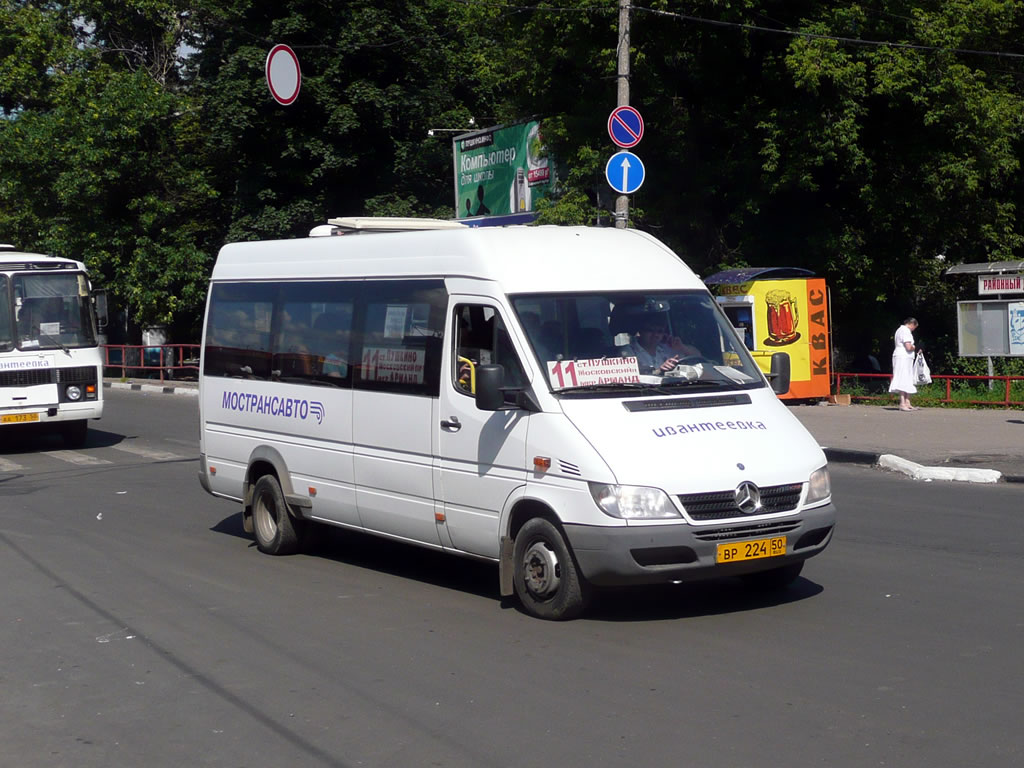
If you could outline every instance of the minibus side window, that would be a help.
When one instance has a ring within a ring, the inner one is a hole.
[[[279,381],[347,387],[350,383],[351,337],[353,318],[355,284],[351,282],[305,282],[285,283],[281,288],[274,335],[272,377]]]
[[[475,395],[475,375],[477,366],[483,364],[501,364],[505,370],[504,387],[521,388],[526,386],[527,379],[501,316],[494,307],[483,305],[461,304],[456,306],[454,318],[454,346],[452,380],[456,390],[468,395]]]
[[[447,295],[441,280],[381,280],[361,282],[359,289],[360,319],[355,325],[353,351],[360,361],[354,368],[354,384],[355,388],[437,397],[439,393],[440,362]]]
[[[217,283],[212,287],[205,343],[204,375],[213,376],[268,380],[271,372],[271,324],[274,298],[278,286],[266,283]]]

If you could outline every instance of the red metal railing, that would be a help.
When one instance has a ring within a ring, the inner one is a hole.
[[[932,374],[932,385],[919,386],[915,399],[927,402],[954,403],[965,405],[984,405],[1008,407],[1024,406],[1024,399],[1012,400],[1014,383],[1018,385],[1019,397],[1024,398],[1024,376],[951,375],[940,375]],[[853,380],[885,380],[882,394],[850,394],[852,400],[893,400],[896,396],[887,392],[888,383],[892,378],[891,374],[871,373],[837,373],[835,375],[835,392],[842,395],[842,386],[844,379],[849,383]],[[996,389],[993,385],[997,384],[1002,393],[1002,399],[995,398],[980,400],[957,398],[952,397],[954,382],[973,382],[988,382],[990,390],[994,394]],[[944,381],[944,397],[935,397],[936,388],[940,390]]]
[[[121,378],[132,376],[148,377],[156,373],[162,383],[166,378],[185,377],[198,378],[199,366],[200,344],[166,344],[162,345],[104,345],[104,373],[118,371]]]

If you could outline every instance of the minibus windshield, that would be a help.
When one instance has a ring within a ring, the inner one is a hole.
[[[514,309],[552,390],[561,393],[615,394],[640,391],[661,391],[671,388],[744,389],[764,386],[764,378],[723,312],[710,295],[702,291],[656,292],[613,292],[522,295],[511,297]]]
[[[96,346],[96,338],[89,297],[88,281],[83,273],[42,273],[38,274],[15,274],[12,279],[17,347],[22,350],[31,350]]]

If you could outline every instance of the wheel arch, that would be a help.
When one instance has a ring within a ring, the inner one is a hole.
[[[514,573],[513,551],[515,537],[526,522],[535,517],[544,518],[553,524],[565,538],[561,521],[554,509],[546,502],[532,497],[520,496],[512,501],[507,510],[500,545],[499,568],[500,593],[502,597],[511,597],[514,593],[513,577]],[[566,546],[572,549],[566,538]]]
[[[298,517],[302,517],[301,511],[311,504],[307,501],[303,504],[303,499],[294,493],[287,465],[280,452],[270,446],[263,445],[254,449],[248,460],[246,474],[243,483],[243,525],[245,532],[253,533],[252,510],[252,502],[253,488],[261,476],[271,474],[275,476],[290,507],[296,512]]]

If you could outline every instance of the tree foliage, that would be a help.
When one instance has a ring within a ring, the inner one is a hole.
[[[0,0],[0,235],[21,245],[85,259],[137,323],[171,322],[184,334],[194,334],[212,258],[221,243],[232,240],[299,236],[331,215],[452,215],[450,132],[428,137],[428,128],[460,128],[544,115],[546,139],[560,162],[559,196],[541,205],[541,222],[609,224],[614,195],[603,179],[604,162],[613,150],[604,126],[615,101],[618,0],[196,0],[35,2]],[[1022,111],[1021,0],[886,0],[870,3],[805,0],[633,0],[630,101],[643,112],[648,130],[637,152],[649,167],[645,185],[631,202],[632,225],[648,229],[672,245],[700,274],[742,265],[793,265],[811,268],[829,278],[837,339],[849,351],[887,355],[891,331],[906,314],[916,314],[944,357],[932,367],[953,366],[953,303],[958,286],[941,275],[950,263],[1013,258],[1022,245],[1020,152]],[[278,41],[296,49],[303,71],[302,92],[289,108],[274,103],[263,79],[267,52]]]

